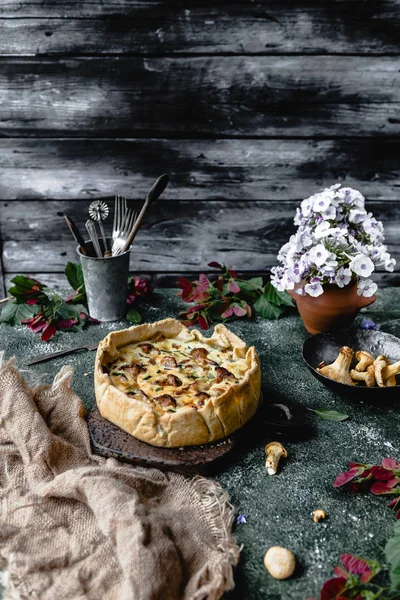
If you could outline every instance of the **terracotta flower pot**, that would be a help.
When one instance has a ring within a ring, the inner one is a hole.
[[[309,295],[301,296],[297,294],[295,290],[289,291],[290,296],[295,300],[301,317],[308,332],[312,334],[315,334],[321,331],[328,331],[350,326],[360,309],[370,305],[376,300],[376,296],[366,297],[357,294],[357,286],[355,282],[341,288],[333,284],[324,285],[324,293],[317,297],[313,297]]]

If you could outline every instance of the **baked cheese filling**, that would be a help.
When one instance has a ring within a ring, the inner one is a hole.
[[[245,357],[238,356],[228,341],[225,347],[210,343],[205,343],[198,340],[179,340],[179,336],[174,338],[165,338],[161,333],[147,342],[132,343],[120,348],[118,358],[104,366],[102,370],[108,374],[113,385],[130,397],[152,404],[160,412],[174,412],[181,407],[190,405],[200,409],[210,398],[222,395],[229,386],[240,383],[250,366]]]

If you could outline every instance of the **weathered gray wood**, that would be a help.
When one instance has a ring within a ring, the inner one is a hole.
[[[3,266],[2,253],[2,244],[0,241],[0,298],[5,297],[6,295],[6,286],[4,270]]]
[[[294,230],[293,218],[298,202],[228,202],[224,201],[204,202],[178,202],[171,200],[154,205],[138,234],[132,251],[130,267],[132,271],[147,272],[155,271],[172,272],[182,272],[206,269],[209,262],[215,260],[249,271],[263,271],[276,264],[276,256],[281,245],[285,243]],[[83,224],[87,217],[87,203],[43,202],[17,202],[0,204],[0,225],[3,231],[4,246],[3,259],[6,272],[31,272],[39,268],[43,272],[54,272],[62,270],[68,260],[77,261],[74,241],[61,215],[64,210],[72,217],[83,233]],[[400,205],[396,202],[369,202],[366,207],[385,223],[386,240],[389,250],[395,257],[400,258],[400,239],[398,235],[400,220]],[[108,218],[107,229],[111,228],[112,219]]]
[[[254,200],[263,199],[279,200],[302,199],[338,181],[361,190],[368,199],[398,200],[400,140],[369,139],[353,140],[155,140],[14,140],[0,140],[0,199],[87,199],[119,193],[131,198],[143,199],[157,176],[164,172],[170,173],[170,184],[162,198],[179,200],[210,199]]]
[[[400,57],[262,57],[258,56],[230,57],[174,58],[40,58],[6,58],[0,62],[0,132],[1,136],[120,137],[134,137],[138,135],[169,137],[211,136],[282,137],[302,136],[349,137],[398,135],[400,131]]]
[[[64,53],[183,53],[317,53],[397,53],[400,30],[399,4],[397,0],[378,2],[359,0],[348,1],[334,0],[318,2],[310,0],[297,4],[290,0],[255,2],[217,2],[213,0],[172,2],[168,0],[157,2],[145,2],[134,0],[95,2],[59,1],[55,2],[2,0],[0,7],[1,29],[0,52],[9,54]]]

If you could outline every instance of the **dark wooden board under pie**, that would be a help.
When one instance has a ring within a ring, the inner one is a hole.
[[[200,471],[210,464],[224,457],[234,446],[234,437],[230,436],[223,440],[211,444],[199,446],[192,446],[181,448],[162,448],[150,445],[133,437],[112,423],[102,417],[96,406],[88,415],[87,420],[89,433],[93,451],[97,454],[108,458],[112,457],[127,463],[138,465],[151,466],[163,469],[183,471]]]

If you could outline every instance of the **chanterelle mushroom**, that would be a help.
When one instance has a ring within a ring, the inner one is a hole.
[[[373,364],[370,364],[366,371],[360,372],[354,369],[350,371],[351,378],[355,381],[364,381],[367,387],[373,387],[375,384],[375,368]]]
[[[340,348],[339,354],[336,359],[333,363],[322,368],[317,368],[317,371],[329,378],[336,381],[350,385],[354,385],[349,373],[350,369],[351,362],[354,354],[353,350],[347,346],[342,346],[344,347]]]
[[[369,352],[361,350],[360,350],[356,352],[356,359],[359,361],[355,367],[355,370],[358,371],[362,372],[366,370],[368,366],[372,365],[374,361],[374,357]]]
[[[276,579],[286,579],[292,575],[295,569],[296,563],[295,557],[291,551],[285,548],[277,546],[275,546],[268,549],[264,558],[264,564],[270,575]]]
[[[380,355],[374,362],[375,373],[375,377],[379,387],[395,387],[397,384],[396,379],[396,375],[400,373],[400,360],[391,365],[386,357]]]
[[[268,474],[271,475],[276,474],[278,467],[279,461],[281,457],[287,457],[288,453],[284,446],[279,442],[271,442],[265,446],[266,458],[265,468],[266,468]]]

